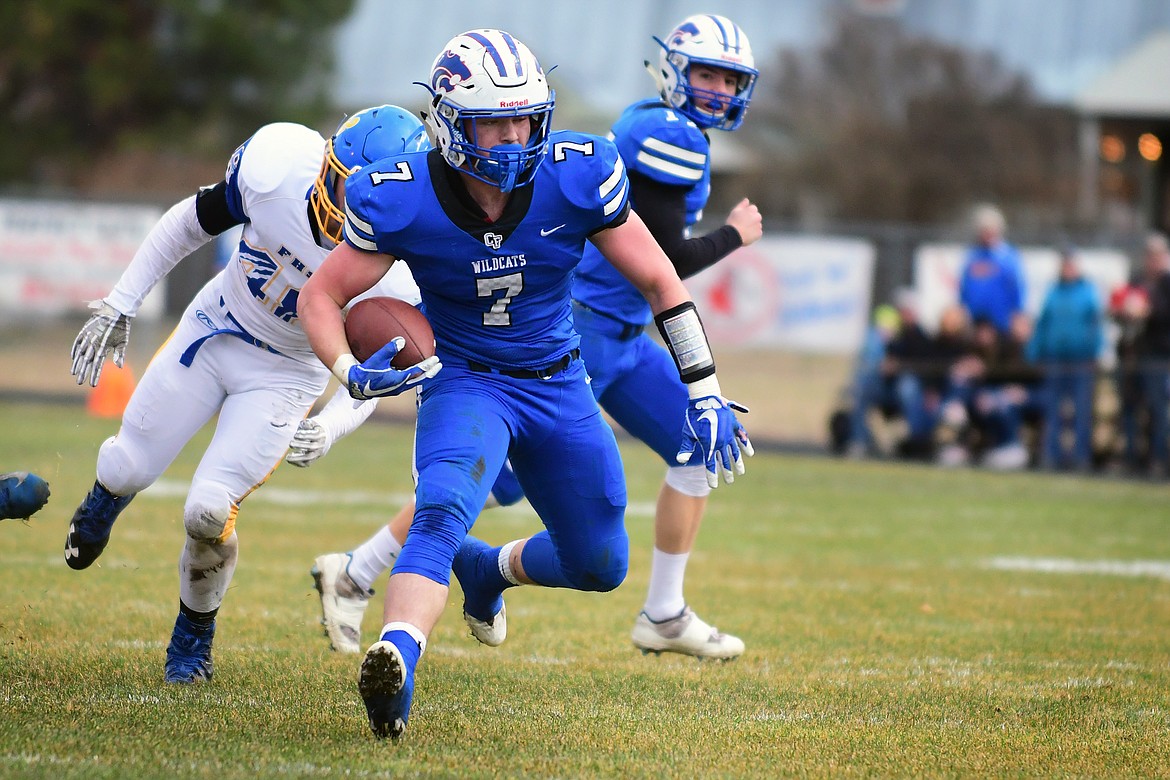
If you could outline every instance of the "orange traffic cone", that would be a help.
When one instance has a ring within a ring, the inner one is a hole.
[[[86,408],[90,415],[103,418],[120,418],[123,414],[136,385],[133,373],[128,364],[120,368],[111,362],[106,364],[102,371],[98,384],[87,397]]]

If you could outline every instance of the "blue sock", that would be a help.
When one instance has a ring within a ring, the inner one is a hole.
[[[498,561],[500,549],[468,535],[453,560],[452,569],[464,592],[464,611],[476,619],[489,621],[501,610],[503,602],[502,592],[513,585],[500,573]]]

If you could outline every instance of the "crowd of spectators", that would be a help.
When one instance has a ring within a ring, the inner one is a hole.
[[[1085,473],[1102,468],[1165,479],[1170,461],[1170,248],[1164,235],[1154,234],[1146,240],[1140,272],[1103,302],[1095,285],[1084,276],[1076,246],[1059,246],[1059,270],[1034,318],[1025,311],[1025,284],[1018,251],[1003,239],[1004,221],[998,210],[987,206],[976,212],[976,239],[963,260],[956,303],[944,310],[933,333],[921,325],[919,305],[912,290],[899,290],[892,304],[877,307],[849,389],[849,410],[840,412],[835,441],[839,451],[852,458],[883,454],[953,466],[972,464],[1003,470],[1031,468]],[[901,437],[884,450],[873,430],[876,419],[899,420]],[[1106,322],[1116,323],[1116,354],[1107,354]]]

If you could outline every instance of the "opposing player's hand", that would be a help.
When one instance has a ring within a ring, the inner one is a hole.
[[[750,245],[762,237],[762,218],[757,206],[744,197],[732,210],[725,223],[735,228],[740,235],[744,246]]]
[[[304,468],[309,466],[325,455],[330,449],[332,442],[331,438],[321,424],[311,417],[301,421],[291,442],[285,460],[295,466]]]
[[[92,387],[97,387],[106,357],[112,353],[113,362],[120,368],[124,365],[126,347],[128,343],[131,317],[121,313],[103,301],[94,301],[88,306],[96,311],[84,325],[73,343],[71,354],[72,363],[71,374],[76,377],[78,386],[89,380]]]
[[[404,347],[406,341],[401,337],[396,337],[363,363],[357,364],[349,368],[347,375],[347,387],[352,398],[363,400],[398,395],[426,379],[434,376],[443,367],[437,356],[433,356],[405,369],[396,369],[391,366],[391,362],[396,354]]]
[[[737,418],[734,412],[748,413],[748,408],[717,395],[709,395],[689,400],[683,432],[683,442],[676,456],[677,463],[686,464],[694,457],[701,458],[706,468],[708,484],[713,488],[718,487],[720,474],[728,484],[734,482],[734,476],[746,473],[742,455],[753,456],[754,452],[746,431]]]

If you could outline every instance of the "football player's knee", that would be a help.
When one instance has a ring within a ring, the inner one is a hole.
[[[696,498],[706,497],[711,491],[707,478],[706,466],[701,465],[687,465],[668,468],[665,480],[666,484],[683,495]]]
[[[139,492],[153,483],[158,474],[149,467],[150,459],[147,452],[133,443],[131,437],[121,436],[111,436],[100,446],[97,464],[97,478],[105,488],[118,497]]]
[[[480,511],[480,506],[472,507],[466,496],[470,491],[456,488],[454,482],[443,479],[430,479],[425,482],[421,481],[416,489],[416,519],[425,515],[438,517],[449,516],[457,518],[466,531]]]
[[[184,525],[188,537],[194,541],[212,544],[220,543],[229,538],[234,531],[237,507],[223,489],[193,488],[184,509]]]
[[[585,556],[576,560],[567,560],[562,562],[562,569],[576,589],[586,591],[606,592],[614,590],[624,581],[628,568],[628,539],[623,536],[598,545]]]
[[[417,574],[444,585],[449,585],[449,575],[456,552],[466,536],[466,530],[461,521],[447,511],[418,508],[406,544],[395,565],[394,573],[410,573]]]

